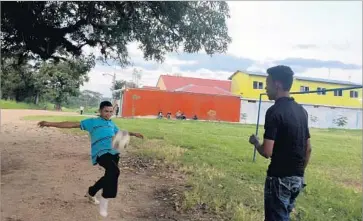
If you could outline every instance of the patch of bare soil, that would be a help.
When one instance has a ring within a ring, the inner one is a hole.
[[[182,194],[185,189],[183,176],[174,170],[163,167],[148,160],[139,158],[129,153],[124,153],[121,158],[120,165],[121,173],[119,181],[119,190],[118,197],[109,202],[109,218],[101,218],[98,213],[98,206],[89,204],[84,197],[86,191],[97,179],[103,175],[103,168],[96,166],[92,166],[90,161],[88,136],[77,136],[49,128],[45,129],[37,128],[35,121],[21,121],[21,117],[31,115],[59,115],[68,113],[29,110],[1,110],[1,134],[0,138],[1,156],[1,220],[10,221],[82,221],[105,220],[139,221],[154,220],[162,221],[179,220],[218,220],[201,212],[184,213],[180,211],[180,205]]]

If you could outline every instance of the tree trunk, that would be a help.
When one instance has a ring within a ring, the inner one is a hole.
[[[56,111],[61,111],[61,105],[60,104],[56,104],[55,107]]]
[[[37,105],[38,105],[39,101],[39,93],[37,92],[35,97],[34,104]]]

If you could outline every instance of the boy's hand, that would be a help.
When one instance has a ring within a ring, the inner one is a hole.
[[[42,121],[38,123],[38,126],[42,128],[43,127],[48,127],[49,125],[50,124],[46,121]]]
[[[253,135],[250,136],[249,141],[251,144],[255,145],[259,144],[259,140],[257,136],[253,134]]]

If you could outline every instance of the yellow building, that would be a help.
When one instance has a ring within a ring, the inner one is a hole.
[[[302,104],[309,104],[329,106],[349,107],[362,108],[362,88],[359,89],[330,91],[321,93],[298,94],[292,95],[296,101]],[[232,93],[240,96],[243,98],[254,100],[258,100],[261,93],[265,93],[266,79],[267,74],[261,73],[254,73],[243,71],[237,71],[228,79],[232,81],[231,88]],[[295,76],[291,91],[291,92],[306,91],[312,91],[339,88],[345,88],[355,86],[362,86],[362,85],[344,81],[329,80],[323,79]],[[262,100],[268,100],[267,96],[263,96]]]

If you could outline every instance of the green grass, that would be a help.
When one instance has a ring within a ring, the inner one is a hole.
[[[82,114],[89,115],[96,115],[94,114],[98,113],[98,109],[97,107],[93,107],[91,108],[86,108],[84,109],[84,113]],[[62,107],[62,111],[65,112],[75,112],[79,113],[80,111],[80,109],[78,108],[70,108]]]
[[[12,100],[0,100],[0,108],[3,109],[45,109],[46,106],[47,108],[47,110],[54,110],[54,104],[48,103],[41,103],[37,105],[30,103],[21,102],[17,102]],[[98,108],[97,107],[93,107],[91,108],[85,108],[84,113],[84,114],[89,115],[94,115],[96,111],[97,112],[98,112]],[[62,111],[65,112],[79,112],[79,108],[70,108],[62,107]]]
[[[263,220],[263,187],[268,161],[259,156],[256,163],[252,162],[253,147],[248,143],[248,136],[254,132],[255,127],[251,125],[230,124],[184,121],[151,120],[131,119],[118,119],[114,121],[120,128],[143,133],[148,139],[144,141],[133,139],[133,144],[138,147],[140,155],[160,159],[176,165],[183,171],[189,174],[187,182],[193,186],[192,190],[185,193],[184,208],[190,208],[199,203],[205,203],[210,210],[225,215],[233,220],[250,221]],[[360,130],[311,129],[313,150],[311,160],[306,172],[307,187],[297,200],[297,213],[292,220],[315,221],[343,221],[361,220],[362,212],[361,170],[362,166],[362,138]],[[27,119],[35,120],[39,119],[57,121],[83,119],[79,117],[47,117],[28,117]]]
[[[46,106],[48,110],[50,110],[54,109],[53,104],[47,103],[42,103],[37,105],[29,103],[19,102],[14,101],[10,100],[0,100],[0,108],[3,109],[44,109]]]

